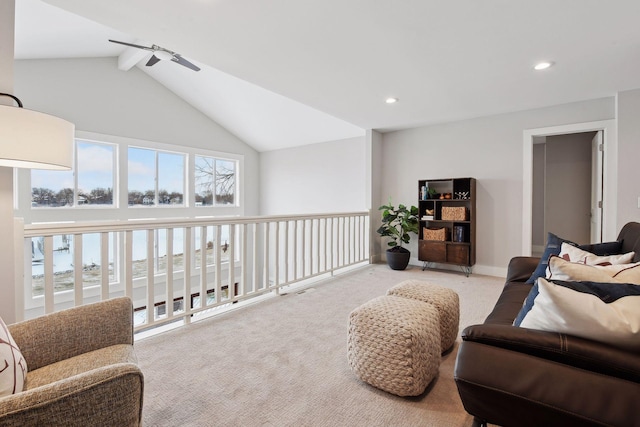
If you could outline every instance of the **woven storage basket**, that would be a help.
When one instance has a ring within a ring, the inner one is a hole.
[[[467,221],[467,209],[464,207],[442,207],[442,211],[441,216],[443,220],[456,221]]]
[[[423,238],[424,240],[447,241],[449,236],[449,228],[429,228],[425,227],[423,230]]]

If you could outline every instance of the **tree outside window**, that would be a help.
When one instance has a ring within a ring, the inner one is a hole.
[[[235,205],[236,171],[236,163],[235,161],[202,156],[195,156],[195,196],[196,206],[210,206]]]

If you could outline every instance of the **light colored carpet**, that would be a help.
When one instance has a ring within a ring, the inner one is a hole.
[[[461,327],[482,322],[496,302],[505,279],[471,274],[467,279],[463,273],[423,270],[410,266],[406,271],[394,271],[382,264],[376,264],[318,283],[301,293],[295,291],[222,315],[137,341],[134,346],[145,378],[143,422],[145,426],[443,426],[471,426],[472,418],[463,410],[453,378],[453,370],[460,338],[456,342],[454,350],[443,357],[438,375],[423,395],[413,398],[401,398],[376,389],[358,380],[348,366],[346,352],[348,315],[356,307],[374,297],[385,294],[387,289],[405,279],[419,279],[454,289],[460,295]]]

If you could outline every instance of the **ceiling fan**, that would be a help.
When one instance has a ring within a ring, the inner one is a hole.
[[[109,39],[109,42],[120,44],[153,52],[153,54],[146,64],[146,66],[152,66],[161,60],[170,60],[195,71],[200,71],[200,68],[184,58],[179,54],[160,46],[154,44],[150,47],[114,40]]]

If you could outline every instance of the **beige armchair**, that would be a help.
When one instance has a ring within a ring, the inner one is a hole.
[[[130,299],[122,297],[70,309],[11,325],[9,330],[27,362],[28,370],[24,392],[0,398],[0,426],[141,426],[143,395],[143,375],[138,366],[133,347],[133,307]]]

